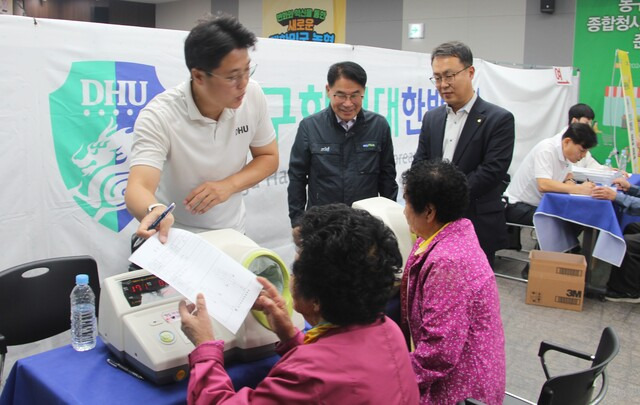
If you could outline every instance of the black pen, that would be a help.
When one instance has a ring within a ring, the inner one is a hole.
[[[105,359],[109,365],[113,366],[113,367],[121,370],[132,376],[141,380],[144,380],[144,377],[141,375],[132,370],[118,362],[115,361],[110,358]]]
[[[167,215],[172,212],[175,207],[175,203],[171,203],[153,222],[147,229],[148,231],[153,230],[154,230]],[[133,246],[134,251],[138,246],[140,246],[145,240],[144,238],[138,237]]]
[[[171,203],[154,221],[147,229],[148,231],[150,230],[154,230],[160,223],[175,207],[175,203]]]

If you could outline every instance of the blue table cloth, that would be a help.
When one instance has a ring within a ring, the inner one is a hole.
[[[109,366],[106,361],[111,353],[99,338],[95,349],[84,352],[75,352],[70,345],[18,360],[13,367],[0,397],[0,405],[25,404],[76,404],[80,405],[91,404],[185,404],[186,400],[187,379],[181,382],[160,386],[147,381],[142,381],[122,371]],[[254,387],[264,378],[275,363],[279,360],[279,356],[275,355],[265,359],[248,363],[236,364],[226,367],[236,389],[246,386]]]
[[[576,228],[575,224],[596,229],[600,231],[593,250],[592,256],[619,267],[624,256],[626,248],[617,214],[611,201],[595,199],[589,196],[582,196],[554,193],[545,193],[534,215],[533,220],[541,250],[562,252],[572,248],[578,244]]]

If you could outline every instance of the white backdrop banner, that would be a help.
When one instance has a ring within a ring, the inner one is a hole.
[[[183,45],[187,32],[9,16],[0,16],[0,129],[0,161],[3,197],[0,201],[0,244],[5,247],[0,259],[0,270],[28,261],[52,257],[85,254],[93,255],[98,262],[101,279],[127,270],[130,238],[139,223],[126,211],[123,196],[127,181],[132,128],[139,112],[155,95],[188,79],[188,72],[184,64]],[[345,45],[260,39],[251,57],[259,65],[254,78],[261,83],[269,101],[269,110],[278,135],[281,165],[275,174],[244,193],[247,206],[247,235],[260,245],[275,250],[289,264],[293,256],[286,198],[289,153],[300,119],[329,106],[325,89],[327,68],[336,61],[351,60],[360,63],[368,73],[368,85],[363,108],[378,112],[387,118],[393,135],[398,176],[409,167],[417,146],[422,117],[426,111],[444,103],[428,79],[431,75],[429,54]],[[516,120],[516,151],[511,172],[535,143],[556,133],[565,123],[565,112],[576,100],[576,84],[558,85],[553,69],[525,70],[498,66],[477,59],[474,85],[482,97],[512,111]],[[564,77],[571,77],[571,68],[563,68]]]

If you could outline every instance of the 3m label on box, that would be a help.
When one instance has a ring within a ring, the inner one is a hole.
[[[566,297],[574,297],[577,299],[578,299],[582,298],[583,290],[581,289],[577,290],[567,289],[566,293]]]

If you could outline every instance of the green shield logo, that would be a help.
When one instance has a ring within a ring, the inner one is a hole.
[[[49,95],[52,132],[57,163],[65,185],[75,202],[92,218],[113,231],[120,232],[133,218],[125,208],[124,193],[127,183],[133,127],[140,110],[156,95],[164,90],[159,81],[153,66],[124,62],[102,61],[83,61],[73,63],[64,84]]]

